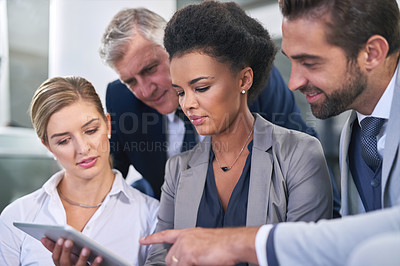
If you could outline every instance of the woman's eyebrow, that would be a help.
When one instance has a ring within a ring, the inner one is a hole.
[[[50,138],[50,139],[61,136],[66,135],[70,132],[61,132],[63,133],[59,133],[53,134]],[[94,118],[92,119],[83,125],[81,128],[83,128],[89,125],[95,121],[99,121],[99,118]]]

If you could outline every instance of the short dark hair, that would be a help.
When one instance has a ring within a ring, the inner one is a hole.
[[[322,19],[324,15],[329,15],[325,18],[327,27],[327,40],[330,44],[335,45],[343,49],[350,60],[354,60],[358,56],[359,52],[371,36],[375,35],[379,35],[385,38],[389,45],[388,56],[398,51],[400,47],[400,18],[399,9],[396,0],[298,0],[279,0],[279,6],[284,17],[289,20],[294,20],[301,17],[305,17],[309,19]]]
[[[175,56],[180,56],[198,50],[214,58],[220,62],[229,64],[231,69],[235,71],[240,70],[246,67],[251,67],[253,71],[253,84],[249,91],[248,102],[251,103],[261,92],[270,72],[276,52],[276,48],[267,30],[256,20],[247,15],[238,5],[232,2],[227,2],[223,3],[214,1],[205,1],[199,4],[189,5],[177,11],[167,24],[164,37],[164,45],[171,59]]]

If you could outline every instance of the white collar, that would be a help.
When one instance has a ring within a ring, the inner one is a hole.
[[[113,183],[112,188],[108,195],[113,195],[117,194],[121,192],[125,194],[127,198],[133,200],[133,198],[130,193],[126,193],[129,186],[125,181],[122,175],[118,170],[114,169],[113,170],[112,170],[115,175],[115,178]],[[58,185],[64,176],[65,171],[61,170],[53,175],[43,186],[44,192],[48,194],[49,196],[53,197],[57,195],[58,195],[57,188]]]
[[[370,113],[372,114],[367,116],[357,112],[357,116],[359,123],[366,117],[367,117],[371,116],[380,118],[389,119],[392,102],[395,87],[395,83],[397,75],[398,75],[400,63],[399,65],[398,63],[394,74],[390,82],[379,100],[372,113]]]
[[[168,114],[166,114],[166,116],[169,122],[174,122],[175,118],[176,120],[175,112],[176,114],[176,110],[174,110],[174,111]]]

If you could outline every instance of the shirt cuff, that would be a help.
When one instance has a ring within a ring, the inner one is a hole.
[[[268,265],[267,260],[267,254],[266,249],[267,241],[269,234],[269,233],[273,226],[272,224],[268,224],[260,227],[257,233],[255,241],[256,252],[259,265],[262,266],[266,266]]]

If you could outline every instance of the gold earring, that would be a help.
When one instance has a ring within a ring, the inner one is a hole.
[[[241,93],[244,94],[247,92],[244,90],[242,90]]]

